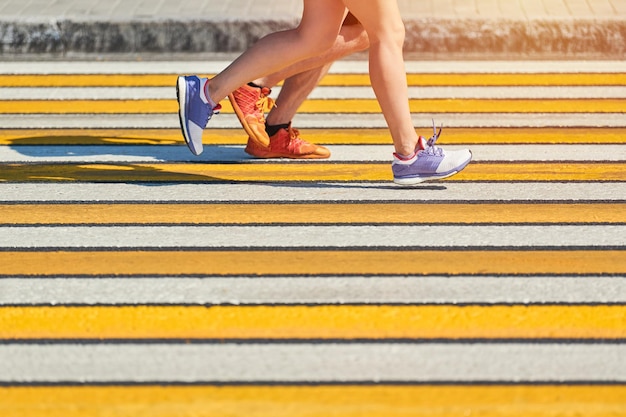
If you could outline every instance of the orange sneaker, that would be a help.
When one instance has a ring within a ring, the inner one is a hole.
[[[282,128],[275,134],[269,138],[269,147],[259,146],[250,138],[244,151],[251,155],[260,158],[281,158],[304,159],[325,159],[330,157],[330,152],[327,148],[310,143],[300,138],[298,130],[291,127],[291,122],[287,128]]]
[[[254,87],[249,85],[244,85],[236,90],[228,96],[234,110],[244,129],[249,136],[249,141],[254,142],[256,146],[269,148],[270,143],[270,139],[265,129],[265,113],[269,111],[274,105],[274,100],[269,97],[271,90],[267,88]]]

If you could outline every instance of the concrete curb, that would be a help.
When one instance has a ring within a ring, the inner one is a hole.
[[[192,53],[240,52],[267,33],[292,27],[297,22],[293,20],[238,21],[174,20],[140,21],[90,21],[59,20],[47,22],[0,22],[0,55],[36,54],[101,53]],[[626,21],[614,20],[527,20],[519,21],[493,20],[411,19],[405,21],[407,32],[405,47],[406,53],[527,56],[561,56],[568,58],[579,56],[593,56],[611,59],[622,59],[626,53]]]

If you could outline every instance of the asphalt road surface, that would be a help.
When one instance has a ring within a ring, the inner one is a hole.
[[[408,62],[411,108],[418,133],[429,137],[431,118],[445,126],[438,144],[448,149],[470,147],[475,159],[462,173],[443,181],[402,188],[391,183],[391,141],[368,81],[366,62],[338,62],[293,120],[305,139],[328,146],[333,156],[327,161],[253,160],[243,150],[246,138],[227,100],[205,133],[205,152],[197,158],[188,151],[179,132],[174,86],[177,74],[216,74],[227,62],[0,62],[0,414],[4,416],[240,416],[561,415],[626,415],[626,63],[622,61]]]

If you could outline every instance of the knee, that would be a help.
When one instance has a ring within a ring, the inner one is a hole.
[[[368,33],[368,42],[371,44],[381,44],[392,45],[398,47],[402,47],[404,44],[406,31],[403,22],[400,21],[395,24],[386,26],[377,30],[372,33]]]

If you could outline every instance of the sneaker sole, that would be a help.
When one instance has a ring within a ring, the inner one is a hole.
[[[414,185],[419,184],[424,182],[433,181],[444,179],[452,176],[456,174],[462,170],[472,161],[472,156],[470,152],[470,158],[464,163],[455,170],[442,174],[438,174],[427,176],[421,177],[399,178],[394,178],[393,183],[400,185]]]
[[[275,152],[267,151],[263,149],[256,149],[249,143],[244,150],[247,154],[256,158],[263,159],[278,159],[282,158],[293,159],[328,159],[331,155],[326,156],[322,156],[314,154],[294,155],[296,154],[283,154]]]
[[[261,159],[278,159],[282,158],[293,159],[329,159],[330,156],[321,156],[313,154],[302,155],[284,154],[272,153],[268,152],[266,153],[256,152],[245,149],[245,152],[251,156]]]
[[[228,95],[229,100],[234,111],[244,130],[252,140],[254,140],[257,145],[263,147],[268,147],[270,143],[264,143],[256,137],[256,132],[252,129],[245,119],[245,115],[236,101],[232,93]]]
[[[398,179],[394,178],[394,183],[400,185],[414,185],[419,184],[425,182],[439,180],[447,178],[454,175],[458,173],[458,170],[439,176],[417,177],[408,178],[404,178]]]
[[[186,119],[186,81],[184,76],[179,76],[177,81],[176,88],[177,99],[179,107],[179,120],[182,134],[184,138],[186,144],[190,150],[194,155],[200,155],[201,152],[197,153],[194,149],[192,145],[186,123],[184,122]]]

